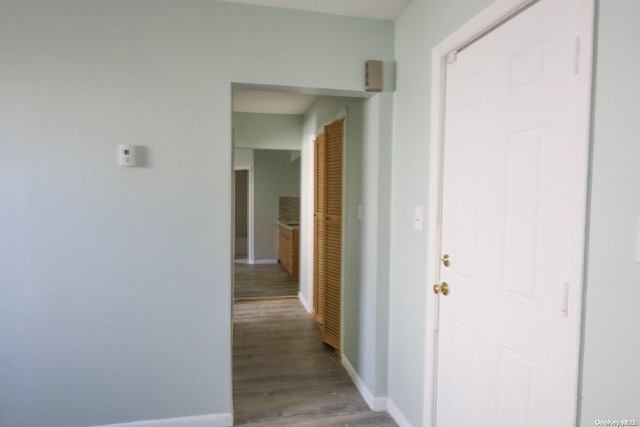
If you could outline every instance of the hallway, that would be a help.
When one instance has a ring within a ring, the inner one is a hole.
[[[282,299],[284,300],[241,301],[234,303],[233,336],[233,392],[235,425],[252,426],[363,426],[396,426],[388,414],[370,410],[341,364],[339,355],[330,347],[321,342],[319,329],[297,299]]]
[[[249,264],[235,261],[234,266],[234,300],[256,299],[283,298],[288,297],[293,298],[297,298],[298,288],[298,281],[285,270],[282,264]]]

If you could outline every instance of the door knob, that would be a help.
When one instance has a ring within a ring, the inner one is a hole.
[[[448,295],[450,290],[449,285],[445,282],[441,283],[443,284],[438,284],[433,286],[434,292],[435,294],[439,294],[441,293],[446,296],[447,295]]]
[[[448,254],[445,254],[441,260],[442,262],[445,267],[449,267],[451,262],[450,257]]]

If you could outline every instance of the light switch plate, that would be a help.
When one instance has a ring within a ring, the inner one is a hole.
[[[419,231],[423,231],[424,225],[424,208],[419,206],[414,207],[414,229]]]
[[[127,144],[118,144],[118,163],[120,166],[131,167],[136,166],[136,149],[135,145]]]
[[[362,205],[358,205],[357,212],[357,219],[361,221],[363,218],[363,207]]]

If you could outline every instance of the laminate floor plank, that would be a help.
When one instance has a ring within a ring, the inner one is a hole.
[[[338,426],[397,426],[387,413],[371,411],[360,395],[341,363],[339,353],[322,343],[319,329],[297,299],[279,300],[241,300],[234,303],[233,388],[235,425],[248,426],[299,426],[303,427]]]
[[[297,297],[298,289],[298,283],[297,279],[289,274],[281,264],[252,264],[234,263],[234,299],[256,299],[290,297]]]

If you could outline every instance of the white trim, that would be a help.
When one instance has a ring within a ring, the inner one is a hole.
[[[137,421],[133,422],[113,424],[98,426],[94,427],[228,427],[233,426],[233,415],[230,413],[223,413],[219,414],[215,414],[165,419]]]
[[[303,140],[303,146],[310,147],[308,150],[301,151],[301,158],[305,163],[301,163],[301,210],[300,225],[301,229],[299,243],[299,289],[302,295],[306,294],[308,299],[305,299],[307,309],[309,313],[313,313],[314,296],[313,262],[314,252],[314,214],[315,210],[314,201],[314,190],[315,134],[311,139],[310,143],[306,145]],[[303,171],[307,172],[303,177]],[[307,180],[306,184],[304,181],[305,177]],[[302,155],[303,151],[306,155]]]
[[[432,49],[431,70],[431,110],[430,123],[428,217],[427,222],[428,237],[427,262],[427,284],[431,285],[439,282],[440,214],[441,206],[442,166],[442,135],[444,105],[443,88],[445,81],[446,57],[452,52],[474,40],[506,17],[522,9],[536,0],[497,0]],[[425,354],[424,405],[423,426],[429,427],[435,426],[435,412],[437,356],[437,336],[436,331],[438,315],[437,300],[432,292],[427,292],[427,324],[425,336],[426,349],[433,349]],[[580,0],[584,11],[580,24],[581,46],[580,69],[584,71],[582,95],[590,100],[591,93],[595,0]],[[580,127],[585,132],[582,138],[589,139],[590,102],[585,102],[587,108],[582,112],[583,116],[579,118],[584,126]],[[388,403],[390,413],[401,426],[411,426],[399,411],[391,399]]]
[[[396,405],[393,400],[389,399],[387,404],[388,408],[388,412],[397,424],[401,427],[412,427],[412,426]]]
[[[305,298],[303,294],[299,291],[298,293],[298,297],[305,309],[308,313],[312,313],[312,309],[308,302]]]
[[[253,263],[254,259],[255,248],[254,217],[254,171],[252,166],[248,171],[248,175],[247,179],[248,183],[248,207],[247,230],[248,237],[247,248],[247,256],[249,263]]]
[[[250,259],[249,262],[251,264],[278,264],[278,260],[276,259],[254,259],[252,263]]]
[[[249,264],[253,264],[254,252],[254,193],[253,170],[253,166],[240,166],[234,167],[234,171],[245,170],[247,171],[247,248],[247,259]],[[235,203],[234,205],[234,222],[235,220]]]
[[[344,333],[345,305],[345,272],[347,264],[346,261],[346,249],[345,245],[346,241],[347,207],[347,176],[348,154],[347,143],[348,145],[348,121],[347,116],[349,107],[345,106],[334,117],[332,123],[342,120],[343,126],[343,139],[342,154],[343,158],[342,171],[342,189],[341,212],[341,254],[340,291],[340,348],[344,348]]]
[[[389,399],[386,397],[374,397],[374,396],[360,377],[345,355],[342,353],[342,364],[358,389],[360,393],[371,410],[379,412],[387,410],[387,404]]]

